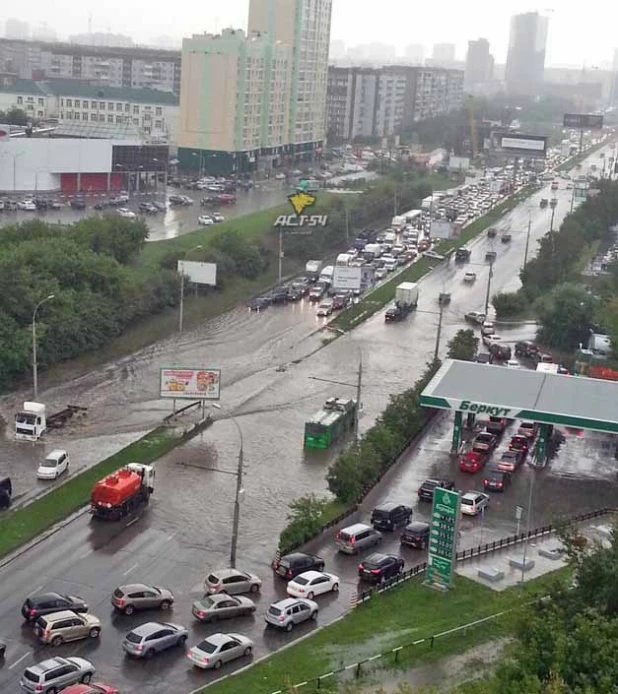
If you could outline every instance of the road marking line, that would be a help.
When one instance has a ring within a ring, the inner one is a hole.
[[[139,563],[136,564],[123,573],[123,576],[125,576],[130,573],[134,570],[139,566]]]
[[[17,666],[20,663],[26,658],[28,657],[29,653],[30,652],[26,652],[16,661],[11,665],[10,665],[8,669],[10,670]]]
[[[30,594],[31,595],[33,595],[37,593],[43,589],[44,588],[44,584],[43,584],[34,589]]]
[[[127,528],[131,526],[135,523],[141,518],[137,517],[126,524],[125,528]]]

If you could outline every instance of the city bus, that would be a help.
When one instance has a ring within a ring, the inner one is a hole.
[[[305,423],[304,438],[304,447],[310,449],[327,449],[354,429],[357,415],[357,404],[355,400],[332,397],[327,400],[323,408]]]

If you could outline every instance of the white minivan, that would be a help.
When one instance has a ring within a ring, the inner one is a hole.
[[[69,457],[67,451],[63,450],[54,450],[48,454],[44,460],[39,466],[37,470],[37,478],[46,480],[55,479],[65,472],[67,472],[69,467]]]

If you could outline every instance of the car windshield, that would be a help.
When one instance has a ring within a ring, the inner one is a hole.
[[[200,606],[203,607],[207,609],[213,606],[214,602],[209,596],[204,596],[199,602]]]
[[[294,581],[296,583],[300,585],[305,585],[309,583],[309,579],[306,579],[308,578],[302,576],[298,576]]]
[[[137,644],[141,643],[142,639],[143,638],[134,632],[129,632],[125,637],[128,642]]]
[[[217,649],[218,646],[206,639],[198,644],[197,648],[202,651],[208,653],[214,653]]]
[[[57,465],[57,460],[53,459],[45,458],[41,464],[41,467],[56,467]]]
[[[283,613],[282,612],[278,607],[274,606],[270,606],[268,612],[273,615],[276,616],[277,616]]]
[[[221,582],[221,579],[215,575],[214,574],[210,574],[207,579],[209,583],[217,584]]]
[[[30,671],[30,670],[26,669],[23,674],[23,677],[28,680],[37,683],[39,682],[39,675]]]
[[[474,505],[475,501],[474,499],[470,498],[462,498],[461,500],[461,504],[464,505]]]
[[[428,480],[424,482],[422,486],[427,489],[433,488],[438,486],[438,481],[434,480]]]

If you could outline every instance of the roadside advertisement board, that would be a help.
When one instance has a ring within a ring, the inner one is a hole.
[[[183,367],[161,367],[160,372],[160,398],[186,399],[197,400],[218,400],[220,396],[220,389],[221,373],[219,369]]]
[[[449,158],[449,162],[448,167],[450,171],[466,171],[470,166],[470,159],[467,157],[460,157],[451,155]]]
[[[178,273],[186,276],[190,282],[197,284],[203,284],[212,286],[216,286],[216,281],[217,265],[214,263],[207,263],[192,261],[178,260]]]
[[[522,157],[545,157],[547,148],[547,144],[548,138],[544,136],[512,134],[501,134],[498,138],[499,147],[504,153]]]
[[[452,222],[446,221],[431,221],[430,232],[432,238],[449,239],[455,236],[455,226]]]
[[[569,113],[563,115],[563,127],[568,128],[584,130],[603,129],[604,119],[603,115],[593,114],[567,114]]]
[[[451,587],[455,565],[460,513],[460,497],[458,492],[437,487],[434,492],[430,530],[429,548],[427,574],[427,583],[446,589]]]
[[[339,290],[348,290],[357,291],[361,289],[362,271],[362,267],[336,267],[334,268],[333,283],[333,288]]]

